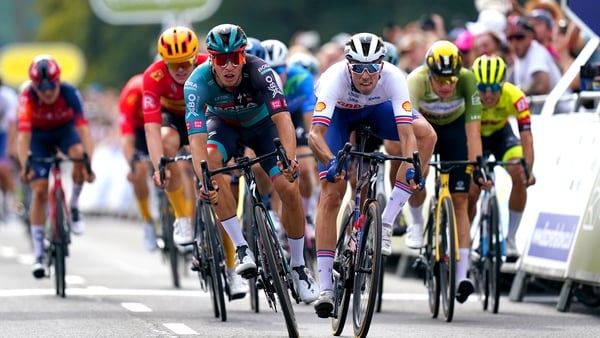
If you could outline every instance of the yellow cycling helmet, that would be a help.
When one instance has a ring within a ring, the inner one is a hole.
[[[499,56],[489,56],[483,55],[475,59],[472,68],[474,75],[475,79],[478,84],[482,84],[486,86],[492,86],[496,84],[500,85],[504,81],[506,70],[506,66],[504,60]]]
[[[199,48],[198,39],[195,33],[189,28],[181,26],[175,26],[164,31],[159,37],[157,47],[158,53],[165,62],[172,63],[179,63],[190,59],[194,57],[198,54]]]
[[[462,65],[462,57],[457,46],[451,42],[446,40],[439,40],[432,44],[426,55],[426,64],[432,76],[458,76]]]

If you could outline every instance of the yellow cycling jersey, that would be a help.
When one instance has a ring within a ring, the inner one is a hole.
[[[488,107],[482,106],[481,125],[481,132],[482,136],[487,137],[502,129],[508,122],[509,116],[514,116],[517,121],[519,132],[531,130],[530,119],[531,113],[524,93],[517,87],[511,83],[505,82],[502,86],[498,103],[493,107]]]

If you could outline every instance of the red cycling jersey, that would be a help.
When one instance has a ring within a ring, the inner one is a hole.
[[[161,111],[164,110],[176,115],[185,116],[185,106],[183,88],[183,84],[176,83],[173,78],[169,75],[166,63],[162,60],[158,60],[153,63],[144,71],[143,78],[143,111],[145,123],[162,123]],[[196,58],[196,65],[200,65],[208,59],[208,54],[203,53],[199,53]]]
[[[59,96],[53,104],[46,104],[40,100],[34,90],[29,86],[22,91],[19,98],[18,121],[18,131],[30,131],[34,128],[46,130],[56,129],[73,120],[76,126],[85,125],[88,123],[83,114],[83,102],[79,91],[73,86],[63,82],[60,86]]]
[[[119,99],[119,110],[120,118],[119,120],[121,135],[133,135],[135,128],[143,128],[144,124],[144,117],[142,107],[142,96],[143,74],[136,74],[127,82],[121,91]]]

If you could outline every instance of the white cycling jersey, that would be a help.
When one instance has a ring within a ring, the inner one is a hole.
[[[18,96],[16,91],[6,86],[0,86],[0,132],[6,132],[8,129],[9,122],[13,122],[16,121],[18,106]]]
[[[331,119],[335,108],[354,109],[361,109],[365,107],[376,105],[387,101],[391,101],[395,117],[397,123],[402,122],[412,121],[412,109],[405,74],[397,67],[387,62],[384,62],[379,81],[371,94],[367,95],[362,94],[353,88],[350,72],[347,67],[347,61],[344,60],[331,65],[320,77],[317,82],[315,91],[317,98],[313,119],[321,117],[325,118],[327,121]]]

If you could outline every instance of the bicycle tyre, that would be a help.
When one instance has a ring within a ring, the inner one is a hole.
[[[226,276],[224,273],[225,268],[223,262],[224,255],[222,251],[222,246],[219,242],[220,230],[216,222],[216,216],[210,205],[204,203],[201,210],[203,216],[205,240],[207,244],[205,250],[207,250],[208,266],[211,278],[211,291],[213,299],[213,305],[215,305],[215,317],[220,317],[223,322],[227,320],[227,315],[226,311],[224,287],[224,277]]]
[[[437,243],[437,238],[434,238],[435,225],[434,220],[435,209],[432,209],[428,218],[426,229],[425,260],[426,258],[425,284],[428,290],[428,302],[432,318],[437,318],[439,313],[440,303],[440,296],[441,292],[440,285],[439,269],[436,261],[435,254]],[[430,203],[431,205],[435,205],[436,202],[433,198]]]
[[[247,190],[244,195],[243,204],[244,202],[241,220],[243,232],[248,244],[249,248],[257,259],[259,258],[256,229],[253,224],[251,210],[252,203]],[[251,310],[256,313],[260,312],[259,299],[259,292],[257,284],[257,276],[248,279],[250,302]]]
[[[490,228],[488,233],[490,234],[489,259],[488,257],[489,265],[489,290],[491,298],[491,308],[493,313],[497,314],[499,309],[501,268],[502,260],[502,252],[500,230],[498,206],[497,200],[493,195],[489,200],[489,204],[488,209],[490,213],[490,218],[488,223]]]
[[[352,224],[354,217],[354,204],[351,200],[344,210],[341,220],[341,226],[336,244],[333,270],[335,271],[333,274],[334,300],[334,304],[333,315],[331,321],[332,335],[339,336],[342,334],[346,321],[349,308],[353,284],[354,268],[352,263],[353,259],[353,253],[351,253],[347,245],[350,239],[350,232],[352,228]]]
[[[61,189],[56,189],[54,198],[55,210],[53,230],[54,252],[54,265],[55,285],[56,295],[60,296],[64,298],[66,295],[66,257],[68,254],[67,248],[68,242],[68,226],[67,213],[63,201],[63,194]]]
[[[373,315],[378,292],[379,280],[381,276],[381,213],[379,208],[379,204],[375,201],[369,201],[365,211],[365,220],[362,231],[358,248],[355,270],[353,293],[353,320],[355,337],[366,337],[369,330]]]
[[[375,312],[380,314],[382,305],[383,287],[383,284],[385,271],[386,261],[387,260],[386,256],[382,256],[382,263],[381,274],[379,278],[379,281],[378,290],[376,303]]]
[[[266,262],[268,266],[264,267],[270,275],[270,282],[273,283],[285,321],[289,337],[299,337],[299,334],[292,304],[288,290],[291,280],[288,280],[289,272],[285,270],[285,264],[283,261],[283,255],[278,238],[268,218],[267,210],[262,206],[255,206],[254,211],[259,237],[262,242],[262,246],[266,258]]]
[[[179,253],[173,238],[173,223],[175,220],[174,212],[165,192],[161,192],[160,199],[160,211],[162,235],[164,243],[164,248],[169,264],[173,286],[176,288],[180,288],[180,278],[178,269],[179,265]]]
[[[440,245],[440,252],[439,271],[442,306],[446,322],[451,322],[453,318],[456,290],[456,282],[455,278],[456,270],[456,265],[455,226],[453,208],[453,204],[450,197],[442,197],[442,209],[440,212],[440,234],[441,238]]]

